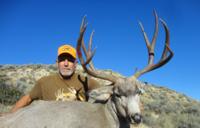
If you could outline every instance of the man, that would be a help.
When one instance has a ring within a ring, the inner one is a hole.
[[[83,101],[87,100],[87,97],[86,92],[92,89],[99,87],[99,84],[94,80],[87,77],[84,77],[76,73],[75,74],[75,70],[77,65],[77,60],[76,51],[72,46],[68,45],[63,45],[58,48],[58,55],[57,59],[58,73],[48,76],[44,77],[37,81],[30,93],[22,97],[15,105],[10,112],[14,112],[23,107],[29,104],[34,100],[40,99],[41,100],[79,100]]]

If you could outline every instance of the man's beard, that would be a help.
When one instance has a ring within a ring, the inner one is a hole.
[[[69,77],[74,73],[74,69],[70,69],[68,68],[66,69],[61,69],[59,70],[60,74],[64,77]]]

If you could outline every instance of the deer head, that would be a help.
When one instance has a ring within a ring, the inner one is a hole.
[[[146,73],[156,69],[159,68],[167,63],[173,57],[173,53],[169,46],[169,31],[167,26],[164,20],[158,18],[156,11],[154,11],[155,21],[155,28],[154,35],[151,42],[149,40],[144,30],[143,26],[141,22],[139,23],[145,40],[148,51],[148,62],[147,66],[142,69],[135,72],[132,76],[125,78],[118,77],[111,74],[106,73],[102,71],[98,70],[95,69],[91,61],[95,53],[95,50],[92,51],[91,49],[93,34],[94,32],[91,33],[88,50],[86,50],[83,37],[87,26],[86,19],[84,16],[80,29],[80,34],[77,43],[77,51],[80,62],[82,66],[86,73],[87,73],[91,76],[112,82],[113,88],[112,86],[112,91],[109,91],[111,96],[110,99],[114,102],[115,106],[115,111],[120,114],[118,116],[122,117],[128,120],[129,122],[134,123],[140,123],[142,119],[141,114],[140,102],[139,97],[140,92],[141,84],[137,79],[142,75]],[[158,28],[159,20],[162,24],[165,30],[166,36],[165,42],[165,46],[160,60],[156,63],[154,63],[154,55],[155,55],[154,51],[156,40],[158,33]],[[81,47],[83,50],[85,55],[86,60],[84,60],[84,58],[82,54]],[[90,66],[90,68],[87,67],[88,63]]]

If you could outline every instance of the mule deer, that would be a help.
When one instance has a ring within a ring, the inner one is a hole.
[[[145,40],[147,46],[148,52],[149,57],[147,66],[141,70],[139,70],[132,76],[125,78],[115,76],[95,69],[93,65],[92,68],[88,68],[87,66],[91,61],[94,54],[91,49],[92,40],[90,41],[88,50],[89,51],[85,50],[86,62],[84,59],[81,48],[85,49],[84,43],[83,38],[87,25],[84,16],[81,26],[80,31],[80,35],[78,39],[77,46],[77,51],[80,62],[85,72],[94,77],[110,81],[112,84],[109,86],[105,86],[96,90],[91,91],[89,94],[90,98],[94,98],[96,102],[101,102],[99,103],[82,102],[74,101],[67,102],[45,101],[39,101],[12,114],[8,115],[4,117],[0,117],[0,128],[21,128],[30,127],[28,128],[54,127],[65,128],[63,127],[78,128],[126,128],[130,127],[130,124],[139,124],[142,120],[140,105],[140,101],[139,96],[141,83],[136,79],[143,74],[158,68],[165,64],[173,57],[173,53],[169,46],[169,32],[166,23],[162,20],[160,20],[165,29],[166,35],[166,40],[165,45],[161,59],[156,63],[154,65],[154,49],[157,36],[158,32],[158,16],[154,10],[155,20],[155,30],[153,38],[151,44],[147,37],[143,27],[141,23],[140,24]],[[92,33],[90,40],[91,40],[93,35]]]

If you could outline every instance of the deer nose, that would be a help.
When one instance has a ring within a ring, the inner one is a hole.
[[[141,123],[142,119],[142,116],[139,114],[137,113],[131,116],[131,117],[134,121],[134,122],[138,124]]]

